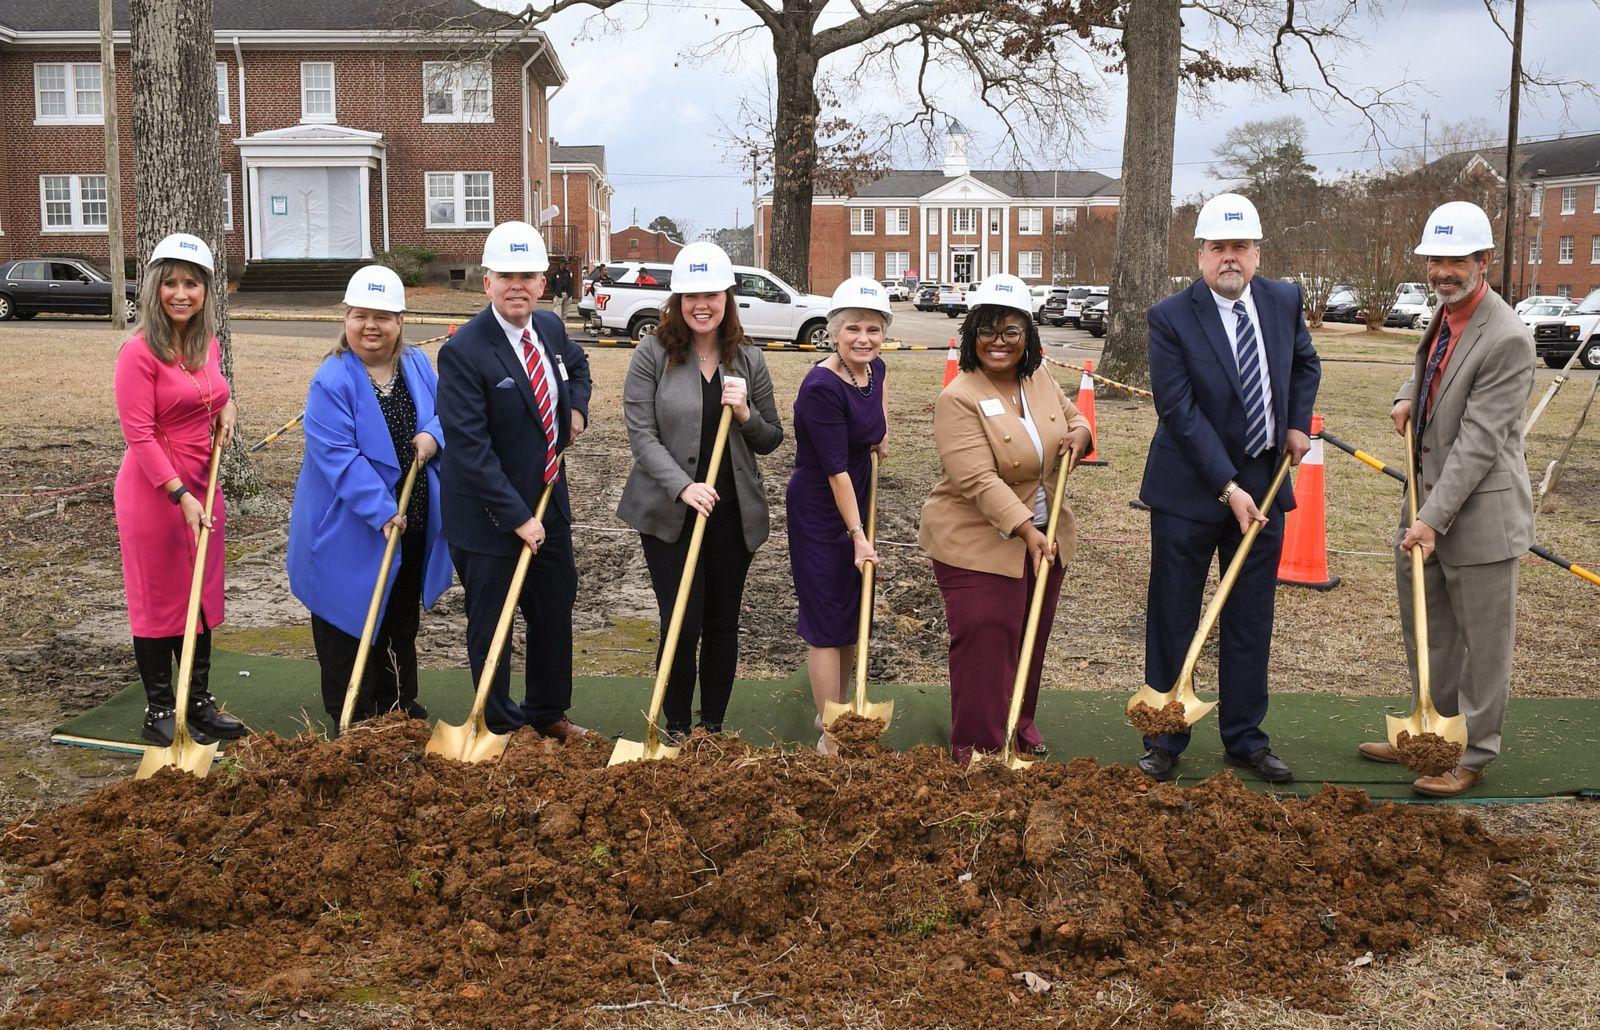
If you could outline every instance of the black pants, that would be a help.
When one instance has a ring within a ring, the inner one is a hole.
[[[416,638],[419,626],[426,537],[422,530],[403,534],[399,548],[400,558],[382,620],[376,629],[351,719],[359,720],[386,713],[397,706],[404,708],[416,700],[418,689]],[[337,724],[359,647],[359,638],[346,633],[328,621],[312,615],[312,637],[320,667],[320,680],[324,708]]]
[[[520,705],[512,702],[509,689],[511,648],[509,638],[494,674],[485,710],[486,725],[495,733],[509,733],[526,724],[540,730],[564,718],[572,699],[572,608],[576,597],[577,574],[573,556],[570,526],[550,510],[544,522],[547,538],[531,561],[518,604],[527,626],[524,698]],[[468,655],[476,688],[515,569],[517,557],[488,554],[452,547],[450,553],[465,593]]]
[[[701,723],[719,726],[724,720],[737,664],[739,621],[744,585],[753,554],[745,546],[741,519],[736,505],[719,506],[708,521],[663,702],[669,731],[689,731],[697,674],[700,683]],[[641,535],[644,555],[660,613],[661,630],[657,654],[658,668],[688,551],[695,516],[692,510],[677,540],[669,543],[651,535]]]
[[[183,635],[168,637],[133,637],[136,662],[147,697],[147,703],[151,708],[172,709],[175,705],[174,667],[180,663]],[[191,698],[208,693],[211,644],[211,631],[206,627],[196,637],[190,693]]]

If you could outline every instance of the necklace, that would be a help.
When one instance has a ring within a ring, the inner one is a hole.
[[[378,395],[385,398],[391,395],[399,375],[398,361],[391,368],[388,379],[381,383],[373,376],[370,368],[366,369],[369,379]]]
[[[176,364],[189,380],[195,389],[206,411],[209,420],[213,414],[213,408],[212,404],[214,392],[209,377],[209,370],[202,364],[201,372],[207,383],[203,390],[193,374],[180,359]]]
[[[862,387],[847,362],[840,358],[839,363],[856,392],[864,398],[871,396],[873,391],[873,377],[871,365],[866,365],[866,387]]]

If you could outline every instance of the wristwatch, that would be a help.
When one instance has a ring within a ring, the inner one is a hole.
[[[1239,488],[1238,484],[1234,481],[1230,480],[1225,486],[1217,498],[1223,505],[1228,505],[1232,496]]]
[[[186,486],[181,485],[168,493],[169,498],[174,505],[180,505],[182,496],[189,492]]]

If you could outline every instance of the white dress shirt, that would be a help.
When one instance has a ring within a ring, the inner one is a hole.
[[[1251,288],[1248,283],[1239,300],[1243,301],[1247,315],[1254,329],[1255,345],[1262,383],[1262,397],[1266,418],[1267,449],[1277,446],[1269,367],[1259,314],[1253,300]],[[1235,355],[1236,371],[1238,366],[1238,347],[1237,316],[1234,310],[1234,302],[1213,290],[1212,294],[1231,348]]]
[[[559,396],[559,390],[554,371],[551,367],[549,357],[539,339],[538,332],[530,315],[527,329],[533,342],[534,352],[539,358],[539,373],[543,375],[550,398],[553,412]],[[491,305],[491,312],[503,330],[514,352],[517,365],[526,369],[526,363],[523,355],[522,336],[524,330],[511,324]]]

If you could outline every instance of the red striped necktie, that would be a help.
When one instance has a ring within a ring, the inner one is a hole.
[[[532,386],[534,397],[547,443],[546,461],[542,481],[547,484],[553,481],[557,473],[558,459],[555,417],[555,400],[551,393],[540,357],[529,330],[525,328],[522,333],[521,342],[525,368]]]

